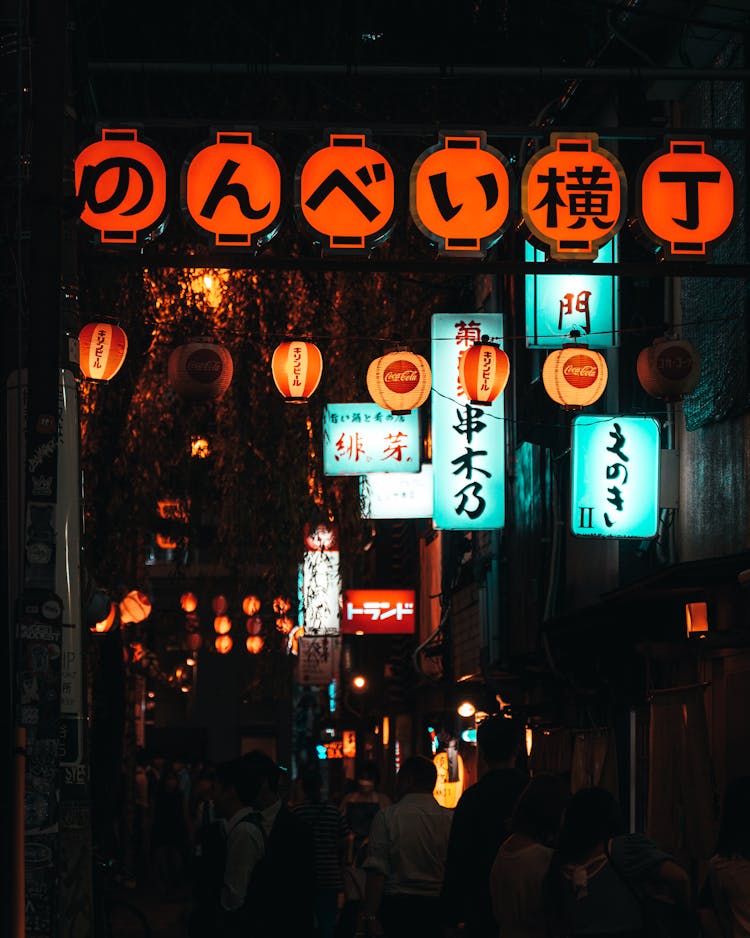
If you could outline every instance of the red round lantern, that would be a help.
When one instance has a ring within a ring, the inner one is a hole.
[[[305,403],[315,391],[320,381],[323,367],[322,356],[317,346],[309,342],[295,340],[281,343],[274,352],[271,363],[273,380],[287,403]]]
[[[151,614],[151,603],[148,597],[143,593],[134,589],[126,595],[121,601],[119,605],[122,624],[134,623],[138,623],[145,620]]]
[[[244,598],[242,604],[242,611],[248,616],[254,616],[261,609],[261,601],[257,596],[249,595]]]
[[[542,377],[545,388],[552,399],[569,410],[578,410],[593,403],[600,398],[606,388],[608,371],[604,356],[584,345],[566,345],[561,349],[550,353],[544,363]]]
[[[187,613],[193,613],[197,609],[198,601],[194,593],[190,592],[182,593],[180,600],[180,605],[183,611]]]
[[[459,382],[473,405],[489,405],[504,391],[509,375],[509,360],[507,354],[497,345],[488,341],[484,335],[481,342],[477,342],[463,353],[459,360]]]
[[[90,631],[98,633],[106,633],[111,629],[115,621],[117,608],[113,602],[112,602],[108,613],[106,617],[100,621],[96,622]]]
[[[294,627],[294,623],[292,619],[285,615],[277,617],[276,622],[277,630],[283,634],[289,634]]]
[[[125,331],[117,324],[106,322],[92,322],[84,325],[79,334],[79,363],[83,377],[93,380],[108,381],[116,375],[125,361],[128,347],[128,340]]]
[[[233,374],[233,362],[229,350],[209,338],[200,337],[174,349],[170,355],[168,365],[168,377],[171,385],[180,396],[187,400],[199,401],[219,398],[229,387]]]
[[[376,359],[369,365],[366,381],[369,392],[375,402],[379,406],[396,414],[404,414],[422,405],[429,395],[431,388],[431,372],[429,364],[424,357],[407,350],[397,350]]]
[[[262,631],[263,622],[259,615],[254,615],[246,618],[246,629],[249,635],[259,635]]]
[[[213,597],[211,603],[212,609],[216,615],[222,615],[227,612],[228,606],[228,602],[225,596],[220,594]]]
[[[247,651],[251,654],[258,654],[264,646],[264,641],[262,637],[257,635],[252,635],[247,638],[246,643]]]
[[[217,634],[222,635],[229,633],[231,631],[232,625],[231,619],[225,615],[217,615],[214,619],[214,629]]]
[[[186,636],[185,643],[187,650],[194,652],[199,650],[204,642],[199,632],[191,632]]]
[[[671,402],[678,401],[694,390],[700,378],[701,360],[696,348],[689,341],[663,338],[656,338],[652,345],[640,351],[637,361],[637,374],[640,382],[645,391],[652,396]]]
[[[228,634],[220,634],[215,640],[214,644],[216,651],[220,654],[227,654],[233,646],[233,640]]]
[[[186,613],[185,618],[185,629],[188,631],[197,631],[200,626],[200,620],[198,614],[194,612]]]

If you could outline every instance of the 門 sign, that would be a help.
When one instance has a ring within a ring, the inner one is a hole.
[[[574,418],[572,435],[571,526],[573,535],[596,537],[648,539],[656,536],[658,527],[660,447],[660,425],[654,418],[633,416],[580,415]]]

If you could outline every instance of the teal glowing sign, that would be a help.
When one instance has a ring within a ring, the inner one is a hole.
[[[431,399],[432,422],[433,522],[438,529],[455,530],[484,530],[502,528],[505,518],[505,428],[503,396],[490,404],[479,406],[471,404],[459,383],[459,356],[485,335],[498,344],[502,344],[502,315],[477,313],[472,315],[438,314],[432,316],[432,363],[433,385]]]
[[[374,403],[346,404],[326,404],[323,419],[323,455],[324,473],[329,476],[358,475],[374,472],[418,473],[420,469],[420,434],[418,409],[404,414],[393,414]]]
[[[611,275],[599,276],[588,274],[559,274],[541,273],[525,275],[526,340],[527,348],[557,348],[570,339],[571,331],[579,331],[582,340],[592,348],[616,347],[619,343],[618,277]],[[594,263],[613,263],[617,261],[617,238],[601,247]],[[527,241],[525,247],[525,260],[542,263],[546,256]]]
[[[660,426],[657,420],[647,417],[587,415],[574,417],[572,435],[571,526],[574,535],[594,537],[649,539],[656,536],[658,525],[660,449]]]

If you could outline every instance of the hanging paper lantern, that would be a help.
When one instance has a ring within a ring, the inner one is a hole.
[[[214,643],[216,651],[220,654],[227,654],[233,646],[232,637],[226,634],[222,634],[217,636]]]
[[[274,351],[271,364],[273,379],[279,391],[288,403],[305,403],[317,388],[321,378],[323,365],[322,356],[317,346],[310,342],[296,341],[282,342]]]
[[[192,612],[186,614],[185,619],[185,627],[187,631],[197,631],[200,625],[200,621],[197,613]]]
[[[566,345],[561,349],[550,353],[544,363],[542,377],[545,389],[553,400],[564,406],[566,410],[578,410],[593,403],[600,398],[606,387],[608,375],[606,361],[603,355],[583,345]]]
[[[281,597],[276,597],[273,601],[273,611],[280,615],[288,612],[291,607],[291,602],[287,598]]]
[[[246,621],[246,629],[249,635],[259,635],[261,632],[263,623],[261,617],[257,615],[249,617]]]
[[[112,627],[116,618],[117,608],[115,604],[111,601],[109,611],[106,617],[100,621],[96,622],[90,631],[97,633],[107,633]]]
[[[151,614],[151,603],[148,597],[140,591],[134,590],[126,595],[121,601],[119,605],[122,624],[133,623],[138,623],[145,620]]]
[[[186,636],[185,643],[186,649],[192,652],[198,651],[202,647],[203,641],[202,636],[197,632],[191,632]]]
[[[369,366],[366,379],[367,387],[372,398],[379,406],[396,414],[404,414],[422,405],[429,395],[431,388],[431,370],[425,358],[415,353],[405,350],[399,350],[387,354],[374,360]]]
[[[276,620],[276,624],[277,630],[284,634],[289,634],[294,627],[293,620],[287,616],[279,616]]]
[[[206,337],[198,337],[173,350],[169,357],[168,368],[169,382],[177,393],[186,400],[199,401],[219,398],[228,388],[233,376],[233,364],[230,352],[223,346]]]
[[[461,386],[473,405],[489,405],[503,392],[509,377],[509,360],[507,354],[496,344],[489,342],[487,336],[483,336],[481,342],[477,342],[463,353],[459,360],[459,379]]]
[[[228,608],[228,602],[225,596],[220,594],[213,597],[211,603],[213,611],[217,615],[221,615],[225,614]]]
[[[128,340],[125,332],[118,324],[106,322],[94,322],[84,325],[79,334],[79,362],[82,374],[86,378],[94,380],[108,381],[117,374],[125,360],[128,347]]]
[[[232,625],[231,619],[225,615],[219,615],[214,618],[214,629],[217,634],[221,635],[229,633],[231,631]]]
[[[247,651],[251,654],[258,654],[264,646],[264,641],[262,637],[257,635],[252,635],[247,638],[246,643]]]
[[[257,596],[249,595],[244,597],[242,604],[242,611],[248,616],[254,616],[261,609],[261,601]]]
[[[693,345],[687,341],[662,337],[654,340],[652,345],[640,351],[637,361],[637,374],[640,382],[645,391],[652,396],[671,402],[679,401],[695,389],[700,377],[701,361],[699,354]]]
[[[180,598],[180,605],[183,611],[187,613],[192,613],[197,609],[198,601],[194,593],[190,592],[185,592]]]

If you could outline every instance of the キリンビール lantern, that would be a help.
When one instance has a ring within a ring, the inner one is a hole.
[[[233,361],[228,349],[209,338],[198,337],[173,350],[169,357],[168,368],[168,380],[178,395],[187,400],[198,401],[217,399],[226,391],[231,382],[233,374]]]
[[[79,363],[81,372],[86,379],[108,381],[116,375],[125,361],[128,347],[128,340],[125,332],[118,324],[102,321],[85,324],[79,334]]]
[[[583,345],[570,345],[550,353],[544,363],[542,377],[545,389],[551,398],[568,410],[575,411],[592,404],[600,398],[606,387],[608,375],[606,361],[603,355]]]
[[[376,359],[369,366],[366,379],[368,390],[373,400],[378,406],[395,414],[404,414],[422,405],[429,395],[432,383],[430,366],[424,357],[407,350],[396,350]]]
[[[652,396],[671,402],[679,401],[694,390],[698,383],[701,371],[701,358],[695,347],[688,341],[661,337],[654,340],[653,344],[641,350],[637,360],[637,374],[640,382],[645,391]]]
[[[281,343],[274,351],[271,364],[273,379],[279,391],[287,403],[305,403],[317,388],[321,378],[323,366],[322,356],[317,346],[310,342],[296,340]]]
[[[487,336],[483,336],[481,342],[477,342],[463,353],[459,360],[459,379],[461,386],[473,405],[490,405],[503,391],[509,378],[509,360],[507,354],[496,344],[489,342]]]

